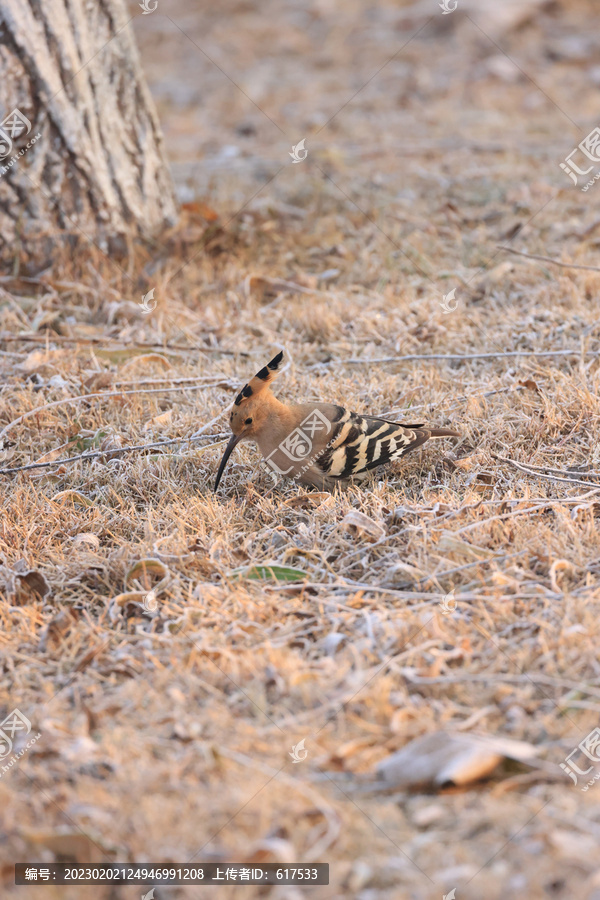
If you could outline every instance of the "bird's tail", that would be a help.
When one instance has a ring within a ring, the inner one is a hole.
[[[461,437],[460,433],[452,429],[447,429],[441,428],[439,429],[436,428],[432,429],[428,429],[430,438],[457,437]]]

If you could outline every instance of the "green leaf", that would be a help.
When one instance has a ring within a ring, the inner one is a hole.
[[[98,449],[103,438],[107,436],[107,432],[99,430],[92,436],[84,437],[80,435],[75,435],[71,442],[70,446],[74,445],[75,449],[82,453],[92,449]]]
[[[229,576],[235,580],[243,578],[255,580],[263,580],[274,579],[278,581],[285,581],[294,582],[303,580],[308,577],[308,573],[303,570],[290,567],[275,565],[258,565],[254,566],[241,567],[232,571]]]

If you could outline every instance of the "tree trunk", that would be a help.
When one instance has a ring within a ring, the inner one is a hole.
[[[0,0],[0,253],[16,246],[29,250],[44,236],[55,242],[58,231],[92,241],[107,251],[125,235],[152,238],[176,221],[176,201],[155,107],[144,78],[122,0]]]

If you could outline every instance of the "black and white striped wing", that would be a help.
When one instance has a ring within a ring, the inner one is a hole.
[[[317,459],[316,464],[327,477],[343,479],[358,475],[403,456],[407,453],[423,444],[429,438],[429,432],[420,425],[403,426],[397,423],[358,414],[339,408],[341,413],[338,426],[330,447]]]

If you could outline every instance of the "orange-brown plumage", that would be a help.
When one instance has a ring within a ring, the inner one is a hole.
[[[351,412],[338,405],[324,402],[285,405],[273,395],[270,386],[277,374],[283,358],[281,352],[244,387],[235,400],[230,419],[233,434],[224,453],[217,475],[215,486],[216,492],[231,451],[242,440],[255,440],[267,464],[277,473],[298,479],[305,484],[328,489],[354,478],[361,479],[372,469],[403,456],[432,438],[451,436],[459,437],[458,433],[449,429],[432,429],[422,424],[409,425]]]

